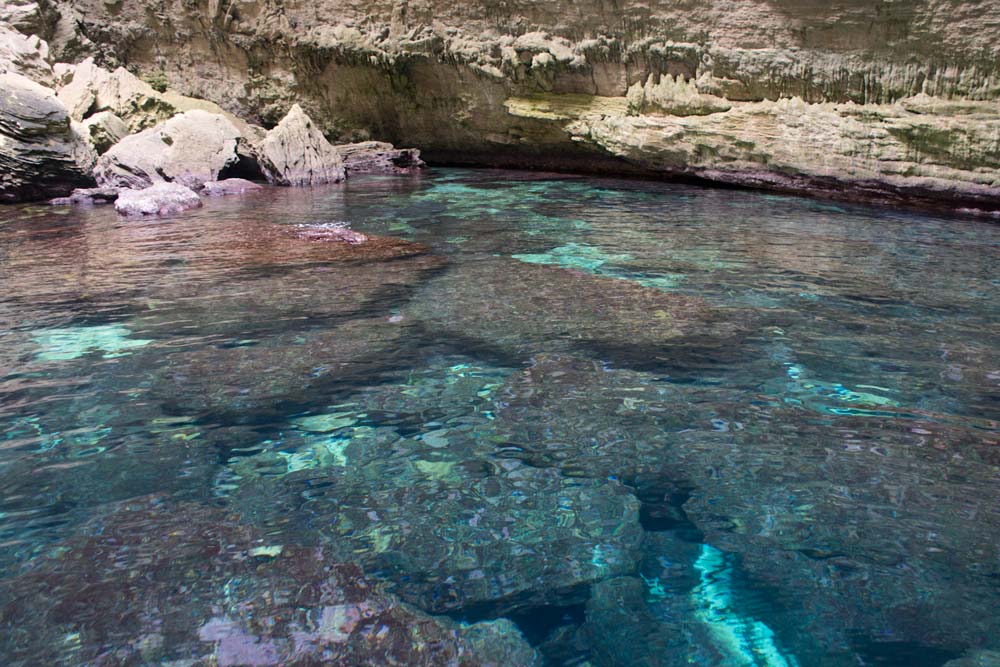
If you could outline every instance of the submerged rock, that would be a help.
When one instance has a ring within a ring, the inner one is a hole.
[[[963,656],[954,660],[945,663],[944,667],[996,667],[1000,666],[1000,650],[991,650],[975,649],[966,652]]]
[[[131,502],[93,522],[82,537],[73,538],[31,564],[25,573],[0,583],[0,621],[6,629],[0,642],[9,667],[70,662],[92,664],[168,664],[276,667],[306,667],[319,664],[347,667],[365,664],[393,664],[432,667],[443,665],[534,667],[539,659],[511,622],[504,620],[467,626],[432,617],[399,601],[354,565],[337,563],[325,550],[271,542],[230,514],[203,506],[166,504],[153,499]]]
[[[250,192],[261,190],[263,186],[248,180],[240,178],[230,178],[224,180],[207,182],[203,184],[201,194],[212,197],[217,196],[223,196],[243,194]]]
[[[258,419],[261,412],[304,401],[319,388],[393,365],[407,333],[404,327],[390,320],[394,298],[401,298],[437,272],[445,261],[429,254],[428,247],[400,240],[374,237],[361,244],[310,242],[280,230],[273,236],[246,239],[246,246],[229,246],[227,251],[240,250],[236,265],[244,269],[244,279],[223,284],[176,285],[168,294],[176,306],[167,311],[150,311],[142,316],[143,328],[170,331],[182,319],[187,331],[213,337],[216,343],[175,353],[155,372],[152,393],[161,400],[184,410],[224,414],[235,420]],[[288,324],[307,320],[314,324],[309,330],[288,332]],[[247,311],[257,314],[251,322],[243,316]]]
[[[350,378],[391,365],[387,355],[400,347],[405,332],[381,318],[352,320],[344,324],[306,335],[281,334],[257,338],[241,338],[171,355],[167,364],[157,370],[153,379],[152,395],[173,408],[198,413],[208,413],[238,421],[258,419],[269,411],[280,412],[280,406],[307,402],[308,397],[325,385],[348,382]],[[233,323],[227,324],[246,337],[253,333],[252,328]],[[262,327],[274,327],[282,321],[262,322]]]
[[[522,354],[593,347],[622,346],[655,348],[698,331],[701,337],[731,333],[735,323],[722,322],[703,300],[640,285],[634,282],[513,260],[491,258],[466,263],[427,286],[411,306],[410,314],[447,335],[476,340],[484,346]]]
[[[123,139],[99,158],[94,173],[99,185],[126,188],[142,188],[157,182],[170,181],[191,188],[201,188],[205,182],[214,181],[225,168],[237,162],[236,146],[241,133],[225,117],[199,110],[193,110],[173,117],[162,124]]]
[[[193,190],[176,183],[158,183],[147,188],[141,189],[123,189],[118,191],[118,197],[115,201],[115,209],[121,214],[131,216],[160,215],[169,215],[200,207],[202,203],[200,198]]]
[[[0,74],[0,90],[4,91],[0,99],[0,201],[7,202],[42,199],[64,195],[77,187],[84,187],[94,184],[89,172],[95,156],[86,142],[71,125],[66,109],[55,96],[55,92],[16,73]]]
[[[586,606],[586,621],[582,628],[582,634],[593,654],[593,662],[600,667],[671,667],[689,664],[687,655],[677,650],[683,640],[663,624],[661,620],[654,616],[646,602],[646,587],[643,581],[634,577],[619,577],[606,580],[595,585]],[[676,660],[670,660],[670,656],[676,656]]]
[[[657,381],[657,375],[626,369],[610,368],[602,361],[568,354],[539,354],[532,357],[526,368],[509,376],[494,392],[489,429],[482,432],[507,445],[510,454],[532,465],[557,468],[568,476],[577,477],[626,479],[641,492],[647,484],[641,478],[658,479],[676,472],[668,434],[685,430],[698,421],[697,408]]]
[[[301,225],[297,226],[297,236],[306,240],[339,242],[356,245],[369,241],[369,237],[348,227],[342,223],[321,223],[319,224]]]
[[[301,186],[340,182],[346,178],[344,160],[339,151],[330,144],[305,112],[296,103],[275,128],[269,131],[266,136],[256,147],[261,167],[268,181],[273,184]]]
[[[354,543],[395,580],[397,594],[423,608],[441,613],[484,604],[501,612],[522,607],[555,605],[581,601],[587,584],[634,570],[642,537],[638,520],[639,502],[625,488],[613,482],[563,479],[558,473],[522,467],[504,475],[456,484],[443,481],[375,490],[353,489],[347,494],[336,493],[339,518],[330,533]],[[424,473],[433,478],[436,468],[426,465]]]
[[[970,490],[988,486],[995,477],[996,454],[975,429],[925,420],[912,408],[846,403],[832,394],[834,406],[821,417],[803,417],[802,410],[813,410],[797,398],[769,396],[766,404],[747,406],[737,413],[716,415],[743,427],[717,433],[680,434],[671,454],[675,464],[688,472],[694,490],[683,511],[714,545],[740,556],[741,567],[761,583],[779,588],[798,610],[806,634],[819,639],[816,644],[846,650],[861,636],[878,638],[890,633],[894,640],[943,646],[986,646],[996,631],[991,610],[1000,605],[1000,593],[986,582],[1000,576],[997,514],[986,499]],[[945,515],[982,516],[982,521],[952,523],[946,533],[927,529]]]
[[[502,614],[539,607],[579,604],[587,598],[589,584],[635,570],[643,534],[639,522],[639,501],[617,481],[566,478],[557,470],[535,468],[498,454],[491,443],[484,443],[463,429],[427,431],[416,439],[392,437],[387,433],[361,431],[345,425],[327,439],[340,444],[326,464],[278,467],[262,459],[256,472],[247,460],[234,467],[237,503],[248,508],[289,539],[322,544],[377,571],[394,583],[394,592],[407,601],[436,613]],[[292,523],[282,519],[294,507],[305,510],[306,521]]]

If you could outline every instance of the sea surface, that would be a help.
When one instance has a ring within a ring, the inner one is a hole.
[[[166,219],[123,220],[109,207],[0,207],[0,663],[7,665],[275,665],[307,650],[333,659],[372,606],[327,605],[315,614],[301,596],[332,586],[313,570],[336,566],[407,611],[403,623],[422,660],[437,650],[424,619],[441,616],[451,629],[488,627],[516,644],[519,630],[544,665],[920,666],[1000,664],[1000,595],[1000,226],[980,220],[678,184],[483,170],[433,169],[416,176],[355,176],[347,184],[206,200],[204,208]],[[355,247],[331,239],[338,224],[377,238]]]

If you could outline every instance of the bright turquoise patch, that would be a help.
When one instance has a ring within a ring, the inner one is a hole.
[[[728,657],[725,664],[730,667],[797,667],[798,663],[794,657],[786,654],[778,647],[774,632],[763,622],[740,613],[736,607],[733,583],[733,570],[724,553],[704,543],[699,556],[694,565],[700,581],[691,594],[695,609],[695,615],[707,628],[718,649]]]
[[[607,265],[634,260],[632,256],[627,254],[609,254],[597,247],[574,242],[554,248],[546,253],[522,254],[514,254],[513,258],[526,263],[555,266],[631,282],[647,287],[665,290],[675,289],[685,278],[682,274],[648,274],[629,271]]]
[[[32,335],[33,342],[42,349],[35,357],[40,361],[61,361],[77,359],[90,353],[101,352],[106,359],[128,354],[130,350],[148,345],[152,340],[130,338],[132,330],[118,324],[85,327],[61,328],[44,330]]]

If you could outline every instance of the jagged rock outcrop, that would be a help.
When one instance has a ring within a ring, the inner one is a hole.
[[[300,106],[296,104],[281,121],[256,147],[261,168],[268,181],[273,184],[298,186],[340,182],[347,177],[342,156],[327,140]]]
[[[107,111],[126,121],[132,131],[139,131],[171,117],[177,110],[164,100],[152,87],[121,67],[111,72],[95,65],[93,59],[88,58],[63,74],[69,81],[59,89],[59,98],[66,106],[75,120],[81,121],[94,114]]]
[[[5,0],[0,6],[0,22],[10,23],[13,27],[28,33],[36,30],[40,23],[39,3],[32,0]]]
[[[85,135],[92,146],[98,154],[102,154],[129,134],[129,129],[123,120],[110,111],[101,111],[83,120],[81,124]]]
[[[119,191],[115,204],[116,211],[126,216],[142,216],[171,215],[202,206],[200,198],[193,190],[177,183],[161,183],[142,189],[123,189]]]
[[[0,22],[0,73],[10,72],[19,74],[47,86],[51,86],[53,82],[53,69],[49,60],[49,49],[47,43],[35,35],[26,35],[16,30],[10,25]]]
[[[56,0],[50,7],[64,26],[43,34],[59,58],[90,50],[104,63],[162,75],[180,92],[206,97],[255,123],[274,124],[298,101],[326,136],[352,142],[373,137],[419,146],[430,159],[464,163],[683,174],[776,188],[846,190],[879,196],[917,196],[996,208],[996,144],[982,138],[996,118],[1000,87],[1000,25],[984,18],[996,5],[969,0],[815,3],[792,3],[785,0],[711,0],[693,5],[662,0],[608,4],[596,0],[490,4],[405,0],[394,3],[323,1],[310,6],[254,0],[236,5],[196,3],[164,10],[147,0],[126,4],[83,0]],[[574,96],[557,104],[607,112],[587,129],[560,110],[547,117],[519,102],[540,95]],[[794,98],[803,100],[792,129],[775,138],[770,132],[788,122],[788,112],[767,105]],[[929,119],[896,104],[920,94],[933,99],[936,112]],[[982,115],[958,113],[952,104],[985,103]],[[812,136],[828,137],[835,149],[829,161]],[[849,102],[855,106],[846,119],[833,119]],[[682,147],[672,148],[679,133]]]
[[[986,207],[1000,205],[1000,145],[996,129],[1000,126],[1000,103],[979,103],[974,110],[960,115],[942,114],[930,103],[923,112],[908,111],[906,99],[895,105],[809,104],[798,98],[758,102],[734,102],[730,111],[703,115],[658,113],[635,115],[620,112],[629,103],[623,98],[604,98],[601,104],[582,105],[572,96],[548,95],[507,100],[510,114],[556,125],[575,141],[595,145],[629,163],[657,172],[688,174],[726,183],[816,194],[843,194],[845,186],[852,192],[912,200],[961,199]]]
[[[191,188],[200,189],[205,182],[217,180],[221,171],[239,161],[236,150],[241,134],[225,117],[199,110],[193,110],[173,117],[160,125],[127,137],[115,145],[99,158],[94,171],[96,180],[103,186],[130,188],[143,188],[158,182],[176,182]]]
[[[644,84],[636,83],[629,88],[626,96],[629,106],[629,111],[634,115],[642,115],[648,113],[657,113],[676,116],[696,116],[727,112],[732,108],[732,104],[717,96],[700,93],[695,83],[686,80],[682,75],[672,76],[668,74],[660,77],[651,76]]]
[[[379,173],[383,174],[396,173],[410,173],[421,168],[426,165],[420,158],[420,151],[415,149],[396,149],[392,144],[370,141],[335,146],[343,159],[345,168],[348,173]]]
[[[52,90],[15,73],[0,74],[0,154],[0,201],[8,202],[48,198],[65,194],[77,187],[84,187],[93,184],[89,171],[95,156],[87,143],[72,125],[66,109],[58,100]]]

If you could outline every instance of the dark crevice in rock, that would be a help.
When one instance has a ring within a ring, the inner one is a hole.
[[[687,515],[682,507],[691,498],[694,488],[690,483],[645,475],[632,480],[629,485],[636,489],[636,495],[640,501],[640,523],[646,532],[660,532],[673,531],[678,538],[693,542],[701,542],[704,536]]]
[[[503,616],[515,622],[531,645],[537,646],[558,629],[567,626],[578,626],[584,622],[586,600],[577,603],[562,605],[549,605],[520,608]],[[492,620],[500,617],[493,605],[482,605],[465,608],[447,615],[457,621],[471,623]]]
[[[219,172],[218,179],[219,181],[231,178],[238,178],[261,183],[266,182],[264,174],[258,161],[252,156],[238,152],[236,161],[225,167]]]

